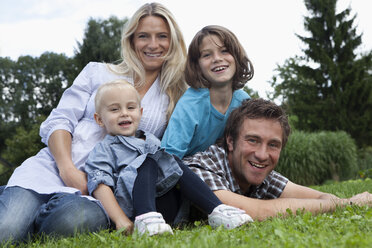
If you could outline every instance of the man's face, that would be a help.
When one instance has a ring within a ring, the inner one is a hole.
[[[282,136],[283,132],[280,123],[276,120],[262,118],[258,119],[245,119],[240,129],[240,132],[234,145],[231,137],[226,138],[229,152],[228,156],[229,164],[232,170],[234,176],[242,190],[246,191],[250,185],[260,185],[267,176],[276,166],[280,155],[282,144]]]

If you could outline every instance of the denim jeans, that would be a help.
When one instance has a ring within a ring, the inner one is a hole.
[[[77,195],[65,193],[59,193],[48,195],[39,194],[31,190],[24,189],[19,187],[11,187],[6,189],[1,193],[1,186],[0,189],[0,243],[5,242],[11,239],[14,241],[25,241],[34,234],[43,234],[59,236],[71,236],[78,232],[89,232],[96,231],[109,227],[109,221],[103,210],[97,203]]]

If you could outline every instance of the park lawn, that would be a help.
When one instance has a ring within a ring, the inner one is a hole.
[[[359,207],[354,205],[338,209],[332,213],[313,215],[299,211],[296,216],[290,212],[288,217],[271,218],[262,222],[257,222],[232,230],[227,231],[222,228],[213,230],[202,222],[196,222],[185,228],[174,230],[174,235],[147,237],[137,235],[125,236],[115,231],[110,232],[106,230],[98,233],[79,235],[70,238],[54,239],[49,237],[44,240],[40,238],[31,243],[21,245],[20,247],[173,247],[250,247],[372,247],[372,207]],[[312,187],[322,191],[333,193],[341,197],[347,197],[365,191],[372,191],[372,180],[368,178],[364,180],[357,180],[334,183]],[[13,247],[9,244],[4,247]]]

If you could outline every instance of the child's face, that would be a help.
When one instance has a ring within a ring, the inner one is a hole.
[[[200,46],[200,52],[199,65],[201,69],[203,76],[211,83],[211,87],[217,87],[226,86],[226,84],[231,85],[233,77],[236,71],[236,66],[234,57],[229,53],[224,45],[219,38],[215,35],[210,35],[205,37],[204,37]]]
[[[94,115],[96,121],[100,126],[105,128],[108,134],[113,135],[134,136],[139,124],[141,117],[142,113],[142,109],[139,104],[135,89],[130,87],[123,88],[113,88],[106,90],[103,94],[101,99],[99,112]]]

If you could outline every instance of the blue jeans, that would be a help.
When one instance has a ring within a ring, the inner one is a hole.
[[[58,193],[49,195],[39,194],[31,190],[24,189],[20,187],[11,187],[6,189],[1,193],[2,188],[0,186],[0,244],[11,239],[14,241],[25,241],[34,234],[43,234],[59,236],[71,236],[76,233],[98,231],[109,227],[109,221],[101,207],[96,203],[77,195],[65,193]]]

